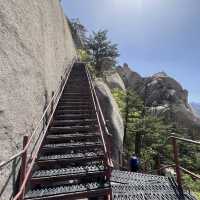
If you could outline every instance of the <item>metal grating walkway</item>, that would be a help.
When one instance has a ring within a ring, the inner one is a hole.
[[[169,178],[161,176],[153,175],[138,173],[134,173],[125,171],[113,170],[111,178],[112,192],[112,196],[114,200],[148,200],[195,200],[195,198],[189,194],[185,192],[184,198],[179,196],[175,188]]]

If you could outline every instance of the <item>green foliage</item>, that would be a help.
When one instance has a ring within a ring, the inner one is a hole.
[[[200,200],[200,192],[194,192],[194,194],[197,199],[198,200]]]
[[[77,52],[81,61],[85,62],[89,62],[90,61],[90,57],[86,50],[82,49],[78,49]]]
[[[96,77],[96,71],[94,67],[95,66],[93,66],[88,62],[87,64],[87,68],[90,72],[90,74],[94,80]]]
[[[192,192],[196,193],[195,194],[198,198],[199,200],[200,196],[200,180],[193,180],[190,176],[186,175],[183,175],[183,183],[186,187],[186,189],[189,188]]]
[[[123,117],[124,121],[125,130],[124,145],[124,150],[126,154],[128,159],[134,151],[140,154],[141,159],[142,163],[142,167],[144,168],[144,164],[148,162],[148,168],[153,169],[155,162],[153,159],[159,151],[161,146],[165,140],[169,133],[171,128],[168,124],[164,123],[164,119],[156,117],[147,112],[142,99],[137,95],[135,91],[129,89],[127,92],[117,89],[112,91],[113,95],[117,102]]]
[[[86,46],[92,57],[93,64],[96,68],[97,72],[99,72],[99,74],[102,70],[103,59],[109,57],[114,63],[116,60],[116,59],[119,55],[118,51],[117,46],[116,44],[112,44],[110,40],[108,40],[107,33],[109,31],[105,30],[100,30],[97,32],[93,32],[93,33],[89,38],[87,42]]]
[[[200,172],[200,147],[196,145],[192,145],[187,143],[181,143],[180,146],[180,159],[181,165],[185,168],[186,168],[191,171],[198,173]]]
[[[112,90],[112,94],[116,101],[119,107],[121,114],[123,114],[125,107],[125,102],[126,92],[120,89],[116,89],[118,88]]]

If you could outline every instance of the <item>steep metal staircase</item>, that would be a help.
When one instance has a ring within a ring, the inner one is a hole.
[[[24,199],[42,200],[73,199],[95,197],[101,197],[106,199],[111,191],[109,179],[109,167],[107,164],[105,151],[102,140],[97,116],[88,78],[84,64],[76,63],[73,67],[68,80],[58,104],[51,124],[41,146],[36,162],[32,171],[32,175],[29,183],[28,190],[25,195]]]

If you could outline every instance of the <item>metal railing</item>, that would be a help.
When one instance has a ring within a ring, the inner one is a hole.
[[[91,93],[94,106],[97,117],[99,127],[102,141],[103,141],[104,152],[106,160],[106,162],[109,172],[108,170],[107,178],[110,178],[111,174],[111,169],[112,171],[113,165],[111,155],[111,135],[108,130],[107,126],[102,110],[98,99],[94,85],[89,71],[87,68],[86,64],[85,63],[85,67],[89,83],[89,85]]]
[[[178,186],[179,191],[182,192],[183,192],[182,181],[182,173],[180,172],[185,172],[183,173],[187,174],[195,179],[199,179],[200,181],[200,175],[192,172],[191,171],[184,168],[180,165],[179,154],[179,147],[177,141],[184,142],[184,143],[188,143],[196,145],[200,145],[200,141],[196,141],[180,137],[176,136],[176,134],[171,134],[171,136],[167,138],[167,140],[163,146],[162,147],[166,145],[169,140],[171,140],[173,149],[173,156],[174,164],[163,166],[161,168],[161,164],[159,159],[159,165],[156,170],[159,175],[161,171],[168,168],[174,168],[176,173],[176,178]],[[152,170],[151,172],[153,172]]]
[[[52,92],[52,97],[49,103],[44,111],[42,116],[33,132],[30,136],[24,136],[23,143],[23,150],[14,155],[9,159],[8,160],[1,163],[0,164],[0,172],[8,167],[9,164],[17,160],[18,160],[18,165],[22,167],[20,167],[20,172],[19,189],[16,195],[12,194],[14,195],[13,200],[22,200],[24,196],[25,190],[26,192],[27,183],[30,177],[32,169],[34,165],[40,149],[46,135],[48,128],[52,121],[55,110],[57,105],[65,86],[72,68],[74,64],[77,59],[76,55],[72,61],[66,68],[64,72],[58,87],[57,86],[56,92]],[[2,193],[0,196],[1,197]]]

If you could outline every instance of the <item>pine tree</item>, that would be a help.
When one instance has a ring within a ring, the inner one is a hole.
[[[117,44],[111,44],[113,43],[109,40],[108,39],[107,35],[108,31],[106,30],[100,30],[97,32],[93,32],[93,33],[89,38],[87,42],[87,48],[89,51],[93,59],[93,64],[99,74],[102,72],[102,68],[103,60],[106,58],[108,58],[112,60],[114,64],[116,62],[116,58],[120,55],[119,54],[117,47]]]

